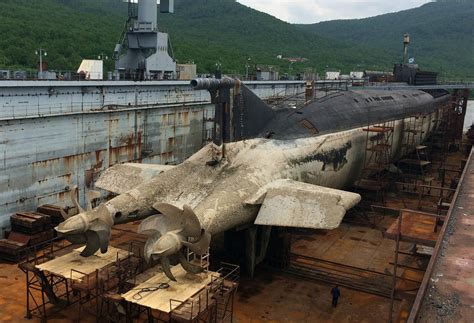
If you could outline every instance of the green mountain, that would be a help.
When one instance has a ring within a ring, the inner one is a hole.
[[[415,58],[423,69],[438,71],[445,77],[450,78],[456,77],[474,79],[474,0],[446,0],[441,1],[428,3],[418,8],[378,16],[364,19],[328,21],[310,25],[299,25],[304,31],[311,31],[318,35],[326,37],[345,41],[371,48],[382,48],[397,54],[398,61],[402,60],[403,44],[403,33],[409,33],[411,40],[409,55]]]
[[[430,13],[437,4],[426,5],[418,9],[374,18],[381,26],[361,32],[347,21],[306,26],[293,25],[266,14],[244,6],[233,0],[175,0],[175,14],[158,14],[159,29],[170,34],[175,59],[183,63],[193,61],[198,65],[198,72],[208,72],[214,70],[216,62],[221,63],[224,73],[243,74],[249,57],[251,64],[276,65],[281,73],[301,71],[307,68],[314,68],[321,73],[328,67],[339,69],[345,72],[355,69],[391,70],[393,63],[400,61],[400,43],[404,31],[411,32],[413,40],[412,53],[424,68],[444,71],[460,76],[469,75],[461,64],[472,67],[472,30],[472,20],[460,19],[473,7],[460,4],[452,7],[462,7],[462,15],[446,11],[445,18]],[[94,58],[101,54],[111,56],[116,43],[120,36],[127,17],[127,5],[119,0],[1,0],[0,39],[0,68],[5,67],[12,69],[34,69],[38,59],[34,51],[40,47],[46,50],[50,70],[76,70],[83,58]],[[307,58],[307,62],[291,64],[287,61],[276,59],[278,55]],[[408,25],[405,16],[411,12],[420,12],[416,19]],[[355,36],[340,36],[344,29],[336,28],[339,23],[350,29],[344,32]],[[110,60],[106,62],[106,69],[113,70],[114,62]],[[426,27],[434,22],[435,15],[438,23],[431,31]],[[373,29],[382,29],[378,37],[370,38],[369,34],[377,34]],[[420,19],[429,19],[430,23],[426,23]],[[421,32],[414,28],[418,24]],[[464,54],[470,49],[470,55]]]
[[[215,67],[216,62],[221,62],[224,73],[244,73],[247,59],[251,58],[251,64],[278,65],[281,72],[296,71],[311,67],[321,71],[328,67],[349,70],[353,68],[355,62],[365,60],[370,67],[376,69],[392,67],[392,59],[381,50],[368,50],[363,47],[332,40],[301,30],[297,27],[266,14],[246,7],[233,0],[176,0],[175,14],[159,14],[159,29],[169,33],[175,56],[179,62],[195,61],[200,72],[212,71]],[[63,70],[73,70],[78,67],[82,58],[93,58],[102,53],[111,56],[116,42],[119,38],[127,16],[127,5],[118,0],[1,0],[0,5],[0,12],[4,13],[0,22],[0,66],[23,68],[34,68],[38,59],[34,53],[39,46],[47,50],[50,69]],[[291,64],[287,61],[278,60],[277,55],[288,57],[306,57],[308,62]],[[106,68],[113,69],[113,62],[109,61]]]
[[[126,7],[121,6],[120,1],[106,0],[14,0],[1,0],[0,5],[1,20],[0,24],[0,67],[35,69],[38,59],[34,51],[40,47],[45,49],[48,55],[45,60],[49,62],[50,69],[63,70],[74,70],[78,68],[82,58],[93,58],[102,53],[111,53],[119,36],[126,17]]]
[[[212,70],[217,61],[223,62],[224,69],[230,72],[238,73],[243,71],[246,61],[250,57],[252,62],[280,66],[280,72],[287,72],[290,68],[289,62],[276,59],[279,54],[285,57],[303,57],[309,60],[304,63],[296,63],[290,67],[294,70],[300,70],[307,67],[312,67],[322,72],[326,67],[343,69],[348,71],[353,68],[354,62],[363,59],[367,59],[373,68],[382,68],[393,65],[391,61],[387,61],[385,53],[380,50],[372,51],[360,46],[355,46],[318,36],[309,32],[302,32],[297,26],[287,23],[267,14],[251,9],[232,0],[184,0],[176,1],[176,15],[164,15],[161,20],[163,29],[170,33],[173,40],[175,53],[178,59],[193,60],[207,70]]]

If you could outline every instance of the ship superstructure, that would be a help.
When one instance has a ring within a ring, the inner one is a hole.
[[[116,61],[116,69],[123,77],[143,80],[172,79],[176,78],[176,61],[170,55],[170,47],[169,34],[158,31],[157,14],[157,0],[139,0],[137,11],[135,1],[128,0],[129,8],[129,17],[119,42],[115,47],[114,54]],[[160,5],[160,11],[163,13],[173,13],[173,1],[162,1]]]

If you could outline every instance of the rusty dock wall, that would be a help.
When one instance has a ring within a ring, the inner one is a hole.
[[[66,206],[70,205],[70,189],[77,184],[79,188],[79,201],[84,203],[84,192],[106,168],[117,163],[134,161],[146,163],[173,164],[179,163],[201,148],[213,124],[207,120],[214,118],[214,109],[207,91],[193,91],[188,82],[174,81],[159,81],[139,82],[123,81],[105,82],[83,81],[74,82],[56,81],[1,81],[0,86],[0,237],[9,226],[9,216],[15,212],[31,210],[42,204],[51,203]],[[263,99],[281,96],[291,96],[304,91],[304,82],[289,82],[248,82],[250,89]]]

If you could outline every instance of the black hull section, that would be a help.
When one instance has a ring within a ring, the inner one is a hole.
[[[289,109],[279,110],[277,115],[265,128],[261,135],[277,139],[293,139],[326,134],[352,129],[393,120],[400,120],[411,115],[422,113],[427,114],[435,111],[449,100],[449,93],[445,92],[432,95],[426,92],[417,90],[349,90],[331,94],[323,98],[315,100],[298,109]]]

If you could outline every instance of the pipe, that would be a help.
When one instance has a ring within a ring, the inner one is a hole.
[[[211,78],[199,78],[192,80],[191,83],[190,83],[194,90],[215,90],[225,88],[229,88],[233,87],[241,81],[230,78],[217,79]]]

